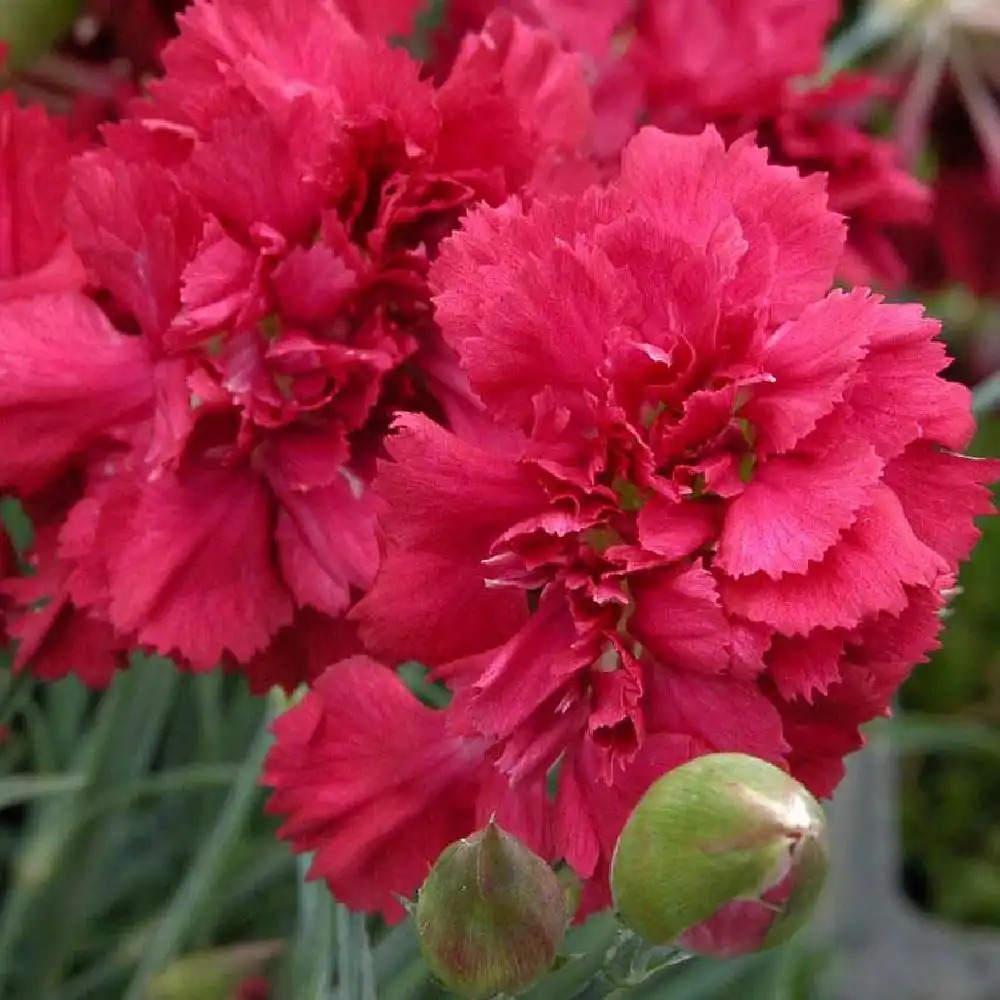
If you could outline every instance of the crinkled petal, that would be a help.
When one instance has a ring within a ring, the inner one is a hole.
[[[767,654],[768,670],[778,691],[785,700],[802,699],[812,702],[816,693],[825,693],[833,682],[840,678],[840,667],[847,635],[843,630],[815,629],[807,635],[790,637],[777,636]]]
[[[73,243],[90,272],[111,295],[127,316],[134,317],[143,333],[158,343],[179,309],[182,271],[202,239],[203,213],[193,198],[163,167],[152,161],[130,162],[106,149],[85,154],[74,161],[71,187],[67,200],[67,216]]]
[[[48,119],[42,107],[19,109],[11,92],[0,94],[0,298],[8,282],[38,271],[54,259],[65,234],[62,206],[69,180],[69,163],[73,147],[67,139],[62,124]],[[76,289],[82,285],[82,275],[67,257],[60,272],[65,280],[60,288],[55,281],[48,287],[51,291]]]
[[[74,293],[58,295],[42,295],[0,303],[0,485],[24,491],[35,490],[63,472],[70,464],[78,464],[98,441],[127,437],[130,425],[146,416],[153,397],[152,367],[145,344],[138,338],[122,336],[89,299]]]
[[[338,476],[330,485],[303,492],[286,490],[279,494],[281,505],[275,531],[275,542],[284,580],[299,605],[309,605],[329,615],[337,615],[345,611],[355,594],[368,590],[380,562],[375,527],[374,499],[369,489],[359,486],[358,494],[345,476]]]
[[[858,443],[820,454],[792,454],[773,457],[759,465],[745,491],[727,509],[715,565],[730,576],[741,576],[760,571],[775,579],[786,573],[803,573],[809,563],[821,558],[869,501],[884,465],[870,444]]]
[[[194,469],[182,479],[169,475],[130,487],[123,482],[124,497],[102,514],[95,543],[106,566],[110,599],[107,616],[119,631],[136,634],[138,641],[166,654],[177,653],[195,670],[209,670],[227,653],[241,662],[265,647],[276,631],[292,620],[292,605],[273,560],[271,502],[259,477],[245,470]]]
[[[918,441],[910,445],[903,454],[887,466],[884,480],[898,498],[909,523],[918,538],[954,565],[969,555],[980,535],[973,518],[994,513],[992,494],[987,486],[1000,476],[1000,465],[997,461],[971,458],[944,451],[925,441]]]
[[[635,606],[629,627],[633,635],[668,669],[693,670],[722,674],[729,664],[729,626],[721,605],[715,579],[702,565],[696,563],[680,572],[656,570],[637,576],[630,582]]]
[[[337,898],[356,910],[380,910],[393,921],[405,915],[394,895],[412,896],[440,852],[451,842],[474,831],[478,790],[476,775],[482,764],[482,750],[448,734],[446,713],[424,707],[389,669],[361,655],[329,667],[302,701],[274,722],[276,741],[265,762],[262,782],[273,789],[266,809],[285,818],[278,834],[301,852],[314,851],[310,877],[324,878]]]
[[[948,563],[913,534],[898,499],[888,487],[877,487],[870,505],[863,509],[851,527],[823,558],[800,574],[786,574],[775,581],[762,572],[734,579],[722,578],[719,584],[726,608],[753,621],[766,623],[785,635],[806,634],[816,627],[854,627],[865,617],[883,612],[898,613],[907,605],[907,585],[929,586],[948,570]]]
[[[767,339],[760,362],[773,381],[756,385],[740,414],[752,422],[756,431],[756,448],[760,454],[789,451],[842,401],[858,370],[867,346],[885,315],[879,297],[872,296],[865,290],[856,290],[848,294],[836,291],[806,308],[796,320],[781,325]]]

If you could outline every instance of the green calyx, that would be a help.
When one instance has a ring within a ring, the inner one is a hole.
[[[516,839],[491,822],[485,829],[446,848],[433,867],[417,898],[415,917],[421,948],[431,969],[447,987],[467,998],[487,998],[502,993],[515,993],[531,984],[552,966],[565,932],[567,921],[567,902],[564,887],[550,866]]]
[[[788,877],[793,887],[786,901],[774,908],[775,914],[762,946],[769,947],[787,939],[808,919],[822,888],[826,870],[825,818],[819,805],[803,786],[781,770],[761,760],[741,754],[713,754],[698,758],[668,773],[651,786],[632,813],[621,834],[612,863],[611,884],[617,911],[624,924],[654,944],[668,944],[737,900],[758,900]]]

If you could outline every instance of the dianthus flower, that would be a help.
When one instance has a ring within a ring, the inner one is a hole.
[[[314,0],[201,0],[181,17],[181,34],[164,52],[166,74],[130,119],[106,130],[106,146],[72,160],[65,220],[50,204],[78,273],[74,290],[46,296],[33,289],[0,307],[0,368],[5,375],[0,404],[0,486],[25,498],[72,472],[82,481],[51,544],[70,602],[129,644],[168,653],[189,669],[207,670],[221,661],[244,670],[257,690],[279,682],[290,688],[357,645],[354,630],[341,616],[370,583],[378,563],[373,501],[365,484],[394,411],[413,408],[458,427],[479,408],[432,318],[426,271],[440,244],[469,206],[560,185],[563,173],[578,185],[574,145],[587,129],[589,102],[577,61],[520,24],[500,17],[486,28],[442,86],[419,79],[419,66],[405,53],[358,34],[333,4]],[[20,166],[0,192],[17,191]]]
[[[785,767],[820,795],[829,795],[842,775],[842,756],[861,745],[860,724],[884,712],[900,680],[935,646],[945,594],[977,535],[972,516],[987,512],[996,465],[960,456],[973,430],[967,389],[939,377],[947,362],[936,324],[916,306],[887,304],[867,290],[828,292],[844,245],[843,220],[827,210],[823,179],[766,163],[766,153],[745,138],[728,147],[712,128],[690,138],[644,129],[627,145],[617,182],[575,199],[552,197],[525,208],[518,199],[470,213],[431,268],[439,324],[495,422],[451,432],[418,415],[401,415],[375,484],[384,507],[385,558],[374,587],[354,610],[369,651],[386,664],[422,660],[454,695],[445,710],[421,705],[384,666],[360,658],[334,666],[276,726],[278,740],[265,766],[271,810],[287,816],[281,833],[300,850],[316,851],[313,872],[352,906],[392,908],[391,892],[412,892],[439,849],[491,814],[547,858],[565,860],[585,883],[580,916],[608,903],[607,865],[625,819],[651,780],[683,761],[710,751],[743,751]]]
[[[595,3],[590,0],[471,0],[449,6],[437,36],[436,59],[445,61],[461,30],[473,30],[495,6],[505,6],[553,33],[567,50],[582,52],[588,63],[596,121],[591,147],[594,157],[614,169],[620,150],[642,122],[673,132],[696,133],[713,123],[729,142],[752,130],[775,162],[796,166],[803,173],[823,172],[829,176],[830,208],[848,217],[848,246],[838,278],[897,287],[907,278],[907,267],[893,239],[894,231],[914,232],[930,220],[930,192],[899,166],[895,143],[874,137],[865,128],[873,100],[888,89],[883,80],[839,74],[824,87],[803,84],[823,69],[824,40],[839,11],[835,0],[807,3],[785,0],[708,0],[693,5],[682,0],[641,0],[635,3]]]

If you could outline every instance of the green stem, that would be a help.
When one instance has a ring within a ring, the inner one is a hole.
[[[1000,371],[988,377],[975,386],[972,392],[972,409],[977,414],[981,414],[1000,404]]]
[[[364,913],[355,913],[339,903],[337,909],[338,978],[339,986],[338,996],[343,1000],[376,1000],[372,957]]]
[[[17,944],[31,933],[28,922],[43,898],[56,890],[56,884],[71,866],[66,863],[79,848],[76,838],[88,794],[101,784],[108,762],[112,758],[121,723],[133,709],[128,696],[129,680],[123,677],[107,691],[97,713],[92,732],[84,744],[80,766],[81,787],[72,797],[47,802],[33,814],[22,840],[24,847],[13,874],[13,884],[7,892],[0,918],[0,996],[4,995],[7,978],[14,964],[13,955]]]
[[[26,671],[20,671],[15,674],[11,668],[8,675],[8,681],[5,689],[0,697],[0,727],[6,726],[18,710],[26,695],[30,693],[32,686],[32,676]]]
[[[335,934],[334,901],[325,884],[317,881],[307,882],[306,876],[311,860],[310,856],[298,858],[298,911],[297,932],[291,960],[291,993],[294,1000],[330,1000],[333,984],[333,945]]]
[[[197,913],[215,890],[228,853],[238,840],[255,803],[259,771],[271,742],[268,718],[266,714],[215,823],[163,914],[145,949],[143,957],[122,1000],[144,1000],[151,980],[177,953],[182,946]]]

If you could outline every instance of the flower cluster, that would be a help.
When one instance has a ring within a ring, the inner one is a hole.
[[[158,650],[189,670],[240,670],[254,690],[308,688],[278,721],[264,776],[282,831],[344,903],[395,917],[442,850],[492,819],[546,861],[564,860],[584,883],[578,918],[608,904],[611,855],[628,816],[651,784],[676,766],[714,751],[752,754],[829,796],[865,722],[885,712],[899,683],[936,645],[942,608],[989,504],[996,464],[962,456],[974,430],[967,389],[942,377],[947,361],[935,321],[862,288],[831,291],[835,278],[899,276],[888,228],[920,219],[926,192],[895,164],[892,145],[860,130],[854,107],[875,92],[872,81],[838,76],[827,89],[798,91],[793,78],[818,71],[834,3],[705,1],[658,0],[601,4],[601,18],[573,0],[454,3],[421,62],[385,40],[414,30],[419,4],[322,0],[194,0],[162,54],[163,75],[92,143],[70,137],[62,123],[0,97],[0,486],[19,500],[35,526],[26,575],[0,550],[3,626],[17,641],[15,669],[105,685],[133,649]],[[429,669],[420,701],[396,668],[409,660]]]
[[[445,711],[424,708],[383,666],[356,661],[330,669],[307,699],[282,720],[266,773],[275,810],[289,815],[284,830],[343,899],[361,907],[386,903],[386,889],[410,890],[420,868],[418,843],[430,859],[464,826],[491,813],[540,853],[565,860],[586,881],[582,913],[607,903],[607,867],[621,826],[648,782],[683,760],[713,750],[739,751],[780,764],[823,796],[839,782],[843,754],[861,745],[858,725],[884,711],[896,686],[935,642],[943,596],[975,538],[971,515],[987,512],[994,465],[957,456],[972,432],[967,390],[938,376],[946,360],[933,323],[917,307],[886,304],[864,289],[828,292],[843,246],[843,222],[826,208],[822,180],[766,163],[764,152],[745,139],[728,147],[712,128],[693,138],[644,129],[626,148],[616,183],[525,207],[518,200],[470,214],[431,268],[438,320],[492,419],[451,432],[419,415],[398,418],[378,480],[386,550],[379,577],[355,611],[367,649],[388,665],[413,657],[431,666],[455,696]],[[405,822],[408,872],[385,869],[376,851],[402,837]],[[344,688],[367,691],[364,701],[345,704]]]

